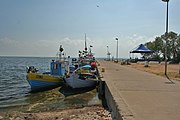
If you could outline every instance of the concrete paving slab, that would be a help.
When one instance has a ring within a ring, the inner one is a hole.
[[[106,82],[108,88],[112,95],[117,107],[118,108],[123,120],[133,120],[131,119],[138,120],[180,120],[180,82],[178,81],[174,81],[173,80],[174,84],[170,84],[172,83],[166,78],[162,77],[149,73],[137,70],[136,69],[121,65],[118,63],[111,62],[109,61],[102,61],[104,60],[98,61],[100,65],[99,68],[100,69],[104,68],[106,72],[102,72],[101,75],[103,76],[102,80]]]

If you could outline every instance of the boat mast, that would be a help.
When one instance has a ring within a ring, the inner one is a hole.
[[[62,58],[62,54],[63,50],[62,45],[60,45],[59,52],[59,57],[60,61]]]

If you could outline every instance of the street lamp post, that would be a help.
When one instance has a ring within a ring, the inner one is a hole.
[[[166,26],[165,39],[165,74],[167,77],[167,47],[168,33],[168,6],[169,0],[162,0],[163,2],[167,2],[167,6],[166,17]]]
[[[107,60],[109,61],[110,60],[110,56],[109,47],[107,45]]]
[[[117,44],[116,57],[117,63],[118,61],[118,38],[116,38]]]

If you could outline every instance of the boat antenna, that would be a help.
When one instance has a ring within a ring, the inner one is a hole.
[[[90,54],[91,52],[91,47],[93,47],[91,44],[89,48]]]

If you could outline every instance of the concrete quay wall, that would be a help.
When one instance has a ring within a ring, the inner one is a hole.
[[[115,100],[112,95],[106,83],[104,85],[104,95],[106,102],[106,103],[108,107],[110,112],[111,112],[112,118],[114,120],[123,120],[117,105]]]

